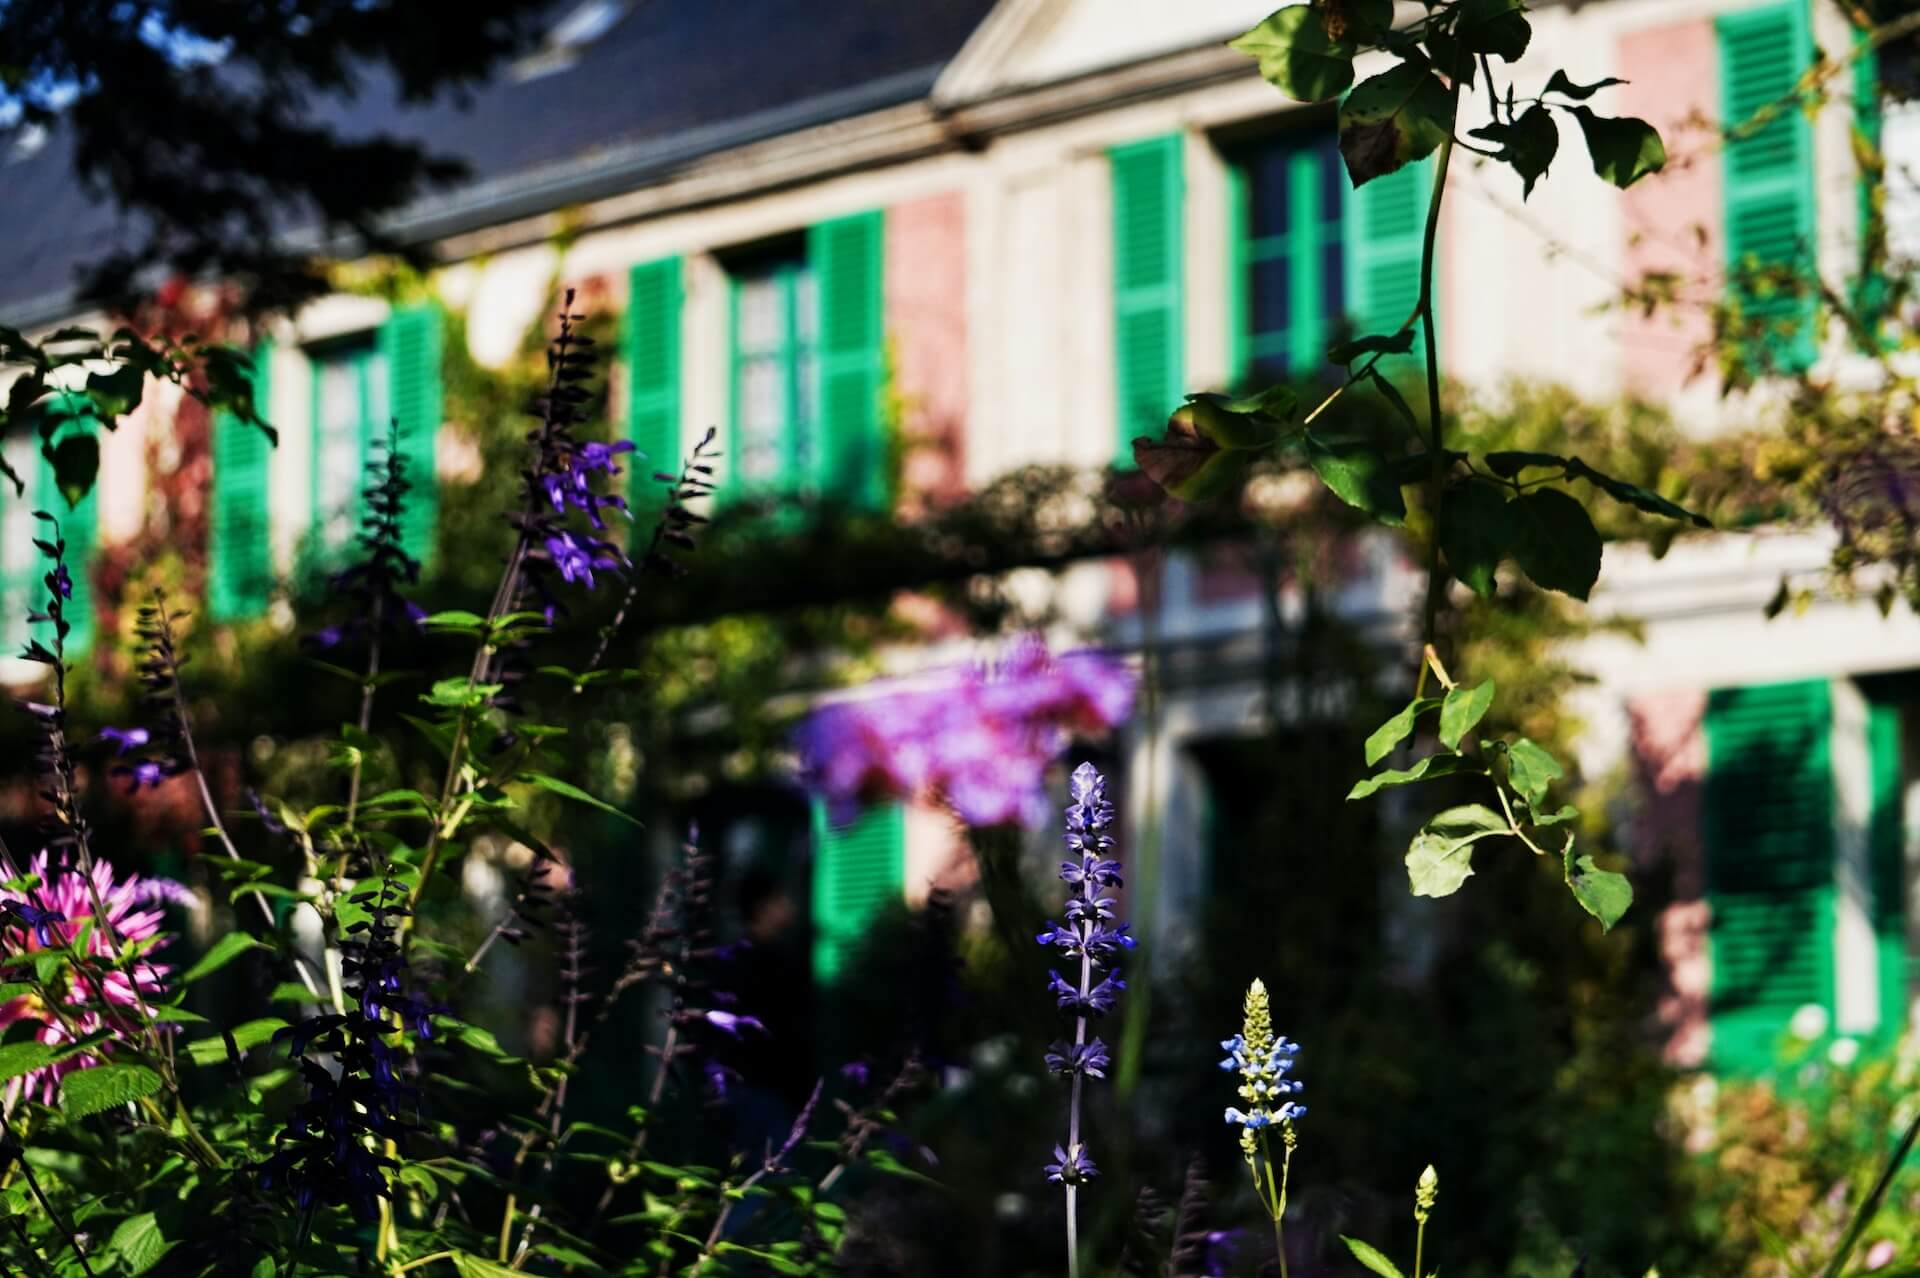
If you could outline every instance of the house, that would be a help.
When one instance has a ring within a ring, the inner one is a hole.
[[[729,459],[721,496],[807,492],[882,511],[973,490],[1023,464],[1120,465],[1187,390],[1312,369],[1340,325],[1391,331],[1413,307],[1431,162],[1352,191],[1342,175],[1329,109],[1290,104],[1223,42],[1265,16],[1268,0],[937,0],[905,20],[881,0],[702,5],[680,0],[585,0],[564,11],[545,48],[463,108],[400,109],[373,93],[351,118],[405,130],[472,160],[475,179],[399,215],[397,232],[434,245],[442,265],[420,305],[345,294],[316,303],[269,334],[259,372],[280,448],[225,420],[202,452],[155,446],[176,431],[179,400],[159,394],[104,445],[99,489],[72,522],[82,552],[128,539],[149,517],[153,457],[201,468],[210,612],[225,621],[257,616],[301,556],[348,537],[359,473],[381,422],[398,417],[424,476],[462,463],[439,407],[447,309],[461,311],[468,355],[496,365],[537,319],[550,280],[579,283],[622,315],[615,404],[631,438],[660,464],[717,424]],[[1821,1005],[1840,1034],[1879,1037],[1905,1022],[1910,989],[1913,757],[1904,672],[1920,669],[1920,620],[1834,597],[1768,623],[1760,613],[1783,573],[1818,570],[1827,544],[1813,532],[1687,540],[1663,564],[1611,547],[1597,607],[1646,620],[1644,645],[1596,638],[1579,657],[1602,677],[1584,704],[1588,775],[1635,760],[1651,789],[1649,840],[1673,858],[1683,898],[1663,915],[1675,1060],[1755,1066],[1797,1008]],[[1845,263],[1861,225],[1851,103],[1790,113],[1726,143],[1698,121],[1743,119],[1791,91],[1816,48],[1845,48],[1849,30],[1829,0],[1595,0],[1537,6],[1523,91],[1557,67],[1582,84],[1619,76],[1607,109],[1653,120],[1677,161],[1622,196],[1583,174],[1572,130],[1556,173],[1526,200],[1509,172],[1462,161],[1453,169],[1439,237],[1439,338],[1444,371],[1470,386],[1517,375],[1559,380],[1596,399],[1632,394],[1665,402],[1703,432],[1738,422],[1741,408],[1691,367],[1704,319],[1607,307],[1623,284],[1653,272],[1711,279],[1732,261]],[[1258,727],[1259,630],[1272,611],[1247,580],[1177,554],[1159,572],[1160,642],[1180,654],[1156,731],[1123,741],[1129,821],[1167,821],[1164,908],[1143,929],[1166,938],[1207,882],[1197,831],[1206,805],[1197,748]],[[112,219],[72,189],[58,138],[7,160],[0,205],[0,316],[25,327],[82,320],[65,289],[71,265],[112,236]],[[887,812],[847,833],[819,826],[815,876],[820,966],[829,974],[876,901],[923,892],[953,854],[951,832],[932,814]],[[1110,562],[1070,569],[1054,587],[1063,630],[1087,643],[1141,643],[1136,581]],[[1386,644],[1400,639],[1419,577],[1382,543],[1360,543],[1333,609]],[[0,520],[0,615],[18,618],[29,581],[28,496]],[[905,406],[904,430],[941,445],[894,483],[886,464],[882,390]],[[1916,115],[1890,110],[1879,123],[1890,160],[1920,152]],[[1891,182],[1895,233],[1920,226],[1920,195]],[[1793,358],[1825,357],[1808,327]],[[432,550],[430,505],[411,535]]]

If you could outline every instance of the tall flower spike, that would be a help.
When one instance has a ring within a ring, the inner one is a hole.
[[[1273,1224],[1283,1278],[1287,1271],[1283,1232],[1290,1164],[1297,1140],[1294,1124],[1306,1114],[1306,1107],[1288,1098],[1304,1090],[1300,1081],[1288,1077],[1300,1049],[1300,1045],[1273,1033],[1269,995],[1264,983],[1256,978],[1250,985],[1243,1004],[1242,1031],[1221,1044],[1228,1054],[1220,1063],[1221,1070],[1240,1075],[1238,1094],[1247,1108],[1227,1107],[1224,1121],[1240,1128],[1240,1145],[1260,1202]],[[1277,1176],[1268,1133],[1278,1127],[1282,1148]]]
[[[1111,1011],[1125,985],[1112,965],[1120,952],[1135,945],[1126,924],[1115,923],[1116,901],[1108,892],[1123,883],[1119,863],[1111,857],[1113,806],[1107,799],[1105,778],[1090,764],[1081,764],[1070,779],[1071,804],[1066,809],[1065,842],[1076,858],[1062,863],[1060,877],[1072,889],[1066,907],[1067,923],[1050,923],[1036,938],[1039,944],[1055,949],[1061,958],[1078,964],[1077,983],[1052,970],[1048,986],[1060,1007],[1074,1013],[1073,1042],[1056,1042],[1045,1056],[1051,1071],[1070,1078],[1069,1129],[1066,1143],[1055,1147],[1053,1160],[1042,1169],[1049,1180],[1063,1185],[1066,1196],[1069,1275],[1077,1275],[1077,1186],[1099,1174],[1081,1138],[1081,1095],[1085,1078],[1103,1078],[1110,1063],[1106,1047],[1099,1038],[1088,1039],[1088,1021]]]

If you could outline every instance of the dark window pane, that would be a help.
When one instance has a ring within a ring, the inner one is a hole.
[[[1321,216],[1328,222],[1337,222],[1342,218],[1349,181],[1343,161],[1334,142],[1328,139],[1319,149],[1319,169],[1321,180]]]
[[[1290,228],[1290,213],[1288,193],[1288,170],[1291,153],[1289,149],[1281,146],[1269,146],[1251,154],[1246,163],[1247,185],[1250,202],[1250,230],[1254,238],[1263,238],[1286,234]]]
[[[1292,373],[1284,357],[1278,355],[1256,356],[1253,361],[1253,377],[1250,384],[1263,385],[1287,380]]]
[[[1292,321],[1291,295],[1291,263],[1282,256],[1254,263],[1251,274],[1251,307],[1252,329],[1253,333],[1270,333],[1286,329]]]

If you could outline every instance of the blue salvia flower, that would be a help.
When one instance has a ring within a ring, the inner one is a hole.
[[[1103,1078],[1110,1064],[1107,1048],[1099,1038],[1088,1039],[1088,1020],[1109,1014],[1126,986],[1113,966],[1118,954],[1136,944],[1125,923],[1116,923],[1116,900],[1106,891],[1123,885],[1119,863],[1111,857],[1114,808],[1107,798],[1105,778],[1090,764],[1081,764],[1070,779],[1071,803],[1066,810],[1066,846],[1078,859],[1062,862],[1060,877],[1073,890],[1065,907],[1066,923],[1051,922],[1035,939],[1069,961],[1078,961],[1077,980],[1050,971],[1048,987],[1060,1008],[1074,1013],[1074,1040],[1052,1044],[1045,1058],[1050,1071],[1070,1078],[1068,1138],[1042,1170],[1050,1181],[1062,1184],[1066,1192],[1069,1272],[1077,1275],[1077,1186],[1099,1174],[1081,1138],[1081,1092],[1085,1078]]]
[[[1291,1157],[1297,1146],[1296,1122],[1305,1116],[1306,1107],[1290,1099],[1304,1090],[1301,1081],[1288,1077],[1300,1050],[1299,1044],[1273,1032],[1269,995],[1262,980],[1253,980],[1243,1003],[1243,1030],[1220,1044],[1227,1054],[1219,1068],[1240,1075],[1239,1095],[1247,1108],[1227,1107],[1224,1121],[1240,1128],[1240,1146],[1261,1204],[1273,1225],[1282,1274],[1286,1272],[1286,1253],[1283,1235]],[[1279,1131],[1281,1146],[1277,1175],[1268,1137],[1271,1128]]]

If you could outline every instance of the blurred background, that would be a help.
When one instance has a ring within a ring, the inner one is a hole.
[[[582,694],[529,685],[567,725],[572,778],[643,826],[552,803],[537,833],[565,855],[601,969],[614,970],[689,826],[715,858],[725,939],[753,940],[739,995],[773,1032],[740,1052],[741,1112],[791,1113],[819,1074],[859,1062],[884,1079],[916,1050],[932,1075],[905,1104],[904,1176],[870,1187],[847,1262],[854,1273],[983,1275],[1049,1271],[1060,1205],[1039,1173],[1059,1126],[1043,953],[994,925],[967,832],[936,802],[876,805],[841,825],[800,784],[792,733],[803,717],[880,679],[996,659],[1019,634],[1122,658],[1140,681],[1131,718],[1070,748],[1111,775],[1139,951],[1093,1123],[1106,1147],[1086,1226],[1112,1255],[1199,1159],[1221,1231],[1249,1218],[1217,1052],[1255,975],[1272,989],[1277,1028],[1305,1044],[1296,1273],[1345,1271],[1338,1233],[1404,1243],[1413,1181],[1431,1161],[1443,1188],[1429,1253],[1451,1274],[1772,1273],[1831,1239],[1903,1119],[1920,863],[1920,623],[1911,607],[1912,450],[1807,429],[1861,418],[1819,300],[1920,245],[1915,45],[1905,8],[1812,0],[1539,0],[1520,87],[1536,92],[1556,68],[1663,131],[1670,164],[1622,194],[1567,162],[1529,194],[1508,169],[1458,157],[1439,234],[1437,335],[1453,438],[1569,454],[1712,515],[1717,531],[1687,532],[1608,506],[1602,584],[1584,607],[1503,574],[1490,598],[1459,592],[1443,619],[1459,679],[1498,681],[1491,728],[1522,731],[1569,762],[1582,845],[1634,879],[1635,906],[1609,934],[1567,902],[1558,866],[1506,851],[1445,902],[1410,898],[1401,861],[1418,803],[1346,803],[1368,733],[1410,695],[1423,582],[1423,517],[1383,530],[1277,462],[1212,506],[1174,502],[1134,469],[1130,441],[1159,432],[1184,393],[1292,382],[1317,401],[1330,340],[1396,328],[1415,303],[1431,161],[1350,189],[1328,107],[1291,104],[1225,43],[1267,12],[1242,0],[732,0],[564,0],[560,4],[372,5],[362,33],[290,21],[199,39],[185,12],[131,25],[81,4],[0,8],[0,40],[34,38],[66,60],[38,82],[12,80],[0,172],[0,321],[35,335],[75,322],[236,342],[254,355],[254,397],[278,441],[162,382],[99,438],[98,485],[64,520],[76,570],[79,723],[124,722],[133,702],[133,610],[158,590],[190,609],[188,682],[207,766],[237,811],[249,789],[316,802],[335,784],[325,760],[359,698],[311,638],[344,620],[326,581],[351,553],[367,466],[395,420],[417,484],[408,530],[424,608],[476,608],[496,581],[544,352],[566,293],[604,358],[589,430],[638,447],[627,494],[643,541],[685,456],[713,429],[717,489],[683,577],[640,577],[611,656],[637,673]],[[193,947],[239,925],[183,781],[127,797],[95,752],[94,821],[117,863],[181,879],[203,903],[179,917]],[[551,939],[536,928],[523,945],[493,947],[463,1011],[526,1056],[552,1057],[559,1018]],[[0,640],[17,649],[38,574],[30,511],[59,499],[52,472],[26,437],[4,445],[28,492],[0,497]],[[469,949],[509,905],[531,850],[503,836],[476,848],[430,933]],[[1058,906],[1053,825],[994,835],[1041,907]],[[1920,1265],[1906,1182],[1857,1262],[1888,1271]],[[555,663],[583,666],[625,586],[589,595],[553,643]],[[33,801],[25,722],[14,723],[5,828],[24,831]],[[379,709],[397,778],[430,769],[394,695]],[[222,133],[174,107],[222,91],[269,112]],[[451,670],[461,643],[421,636],[385,658],[393,669]],[[639,1062],[658,1022],[635,1005],[606,1030]],[[266,996],[237,966],[208,997],[226,1017]],[[1380,405],[1349,395],[1329,420],[1374,431]],[[632,1096],[586,1094],[578,1112],[620,1113]],[[336,139],[272,132],[283,109]],[[1883,34],[1815,85],[1806,69]],[[251,826],[247,855],[297,874]]]

